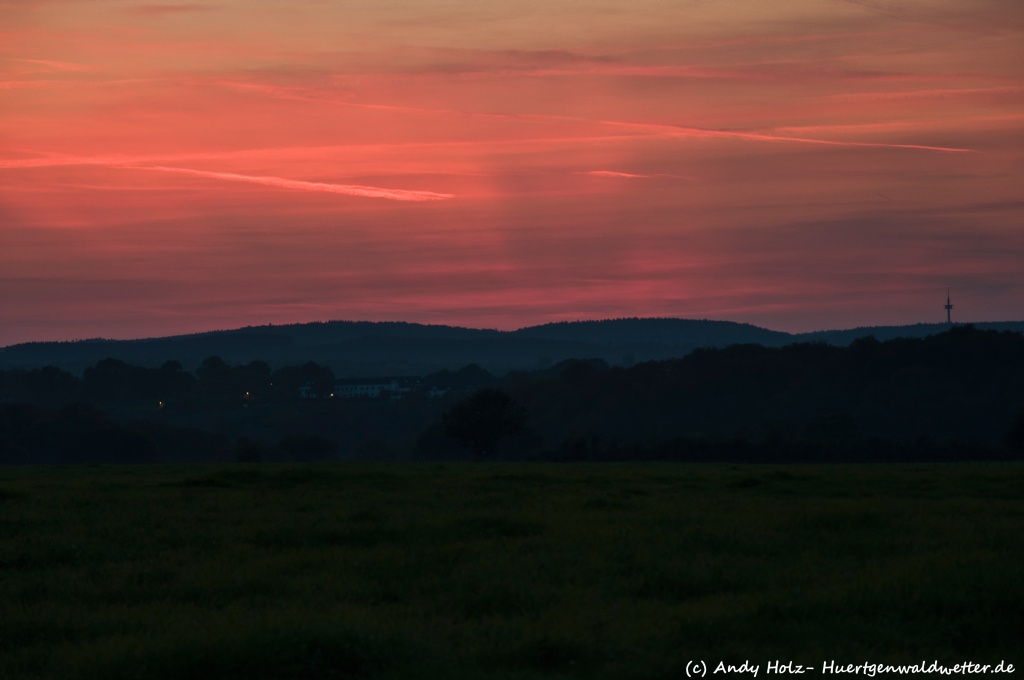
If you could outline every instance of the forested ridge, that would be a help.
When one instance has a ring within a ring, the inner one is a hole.
[[[477,365],[404,378],[405,389],[371,398],[343,398],[332,393],[338,382],[331,368],[311,361],[272,369],[264,360],[234,364],[212,355],[190,371],[174,358],[153,369],[108,357],[76,374],[53,367],[0,370],[0,461],[7,463],[140,462],[259,460],[440,459],[474,458],[572,460],[849,461],[1010,459],[1024,457],[1024,335],[959,326],[925,338],[859,339],[844,347],[802,342],[771,348],[757,343],[698,349],[678,358],[612,367],[602,358],[564,360],[544,369],[494,375]]]
[[[422,375],[475,363],[496,374],[546,368],[566,359],[586,357],[599,358],[614,366],[629,366],[639,362],[674,359],[700,348],[752,343],[772,347],[808,342],[845,346],[857,338],[872,335],[883,341],[899,337],[923,337],[947,330],[947,324],[920,324],[792,334],[729,321],[669,318],[624,318],[587,321],[565,321],[505,331],[397,322],[367,322],[337,321],[252,327],[179,336],[133,340],[92,339],[69,342],[31,342],[0,348],[0,369],[32,369],[50,365],[78,374],[97,362],[111,357],[140,367],[157,368],[170,357],[188,366],[196,366],[209,356],[218,356],[232,364],[262,361],[274,367],[304,364],[311,361],[330,367],[337,377],[363,377],[385,375]],[[1024,331],[1024,322],[988,322],[976,325],[977,329]]]
[[[544,413],[548,422],[539,424],[538,431],[560,430],[562,444],[555,458],[666,458],[800,461],[922,459],[965,459],[1011,455],[1010,434],[1016,425],[1018,438],[1024,406],[1024,336],[959,327],[925,339],[898,339],[882,342],[867,336],[844,348],[820,344],[795,344],[777,348],[748,345],[698,350],[678,360],[645,363],[625,370],[582,361],[566,366],[556,383],[545,385],[528,381],[522,387],[522,401],[538,421]]]

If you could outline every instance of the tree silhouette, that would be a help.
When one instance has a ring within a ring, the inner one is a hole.
[[[502,440],[525,431],[526,410],[504,391],[496,389],[481,389],[456,404],[443,415],[442,421],[444,430],[447,435],[470,450],[478,457],[492,455]]]
[[[270,377],[270,382],[272,386],[272,393],[280,399],[294,399],[299,396],[301,387],[307,386],[319,397],[325,397],[333,392],[335,378],[332,370],[328,367],[320,365],[314,362],[309,362],[300,366],[286,366],[273,371]]]
[[[209,396],[218,397],[239,396],[244,392],[238,382],[234,373],[226,362],[220,356],[210,356],[204,360],[196,371],[199,385],[203,393]]]

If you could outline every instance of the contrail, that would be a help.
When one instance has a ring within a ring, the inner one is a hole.
[[[433,201],[454,198],[452,194],[413,190],[391,189],[359,185],[347,185],[296,180],[269,176],[252,176],[233,173],[206,171],[192,169],[163,166],[123,166],[128,168],[181,174],[232,181],[252,183],[286,189],[330,193],[405,201]]]
[[[679,137],[731,138],[770,142],[784,142],[849,147],[865,147],[909,149],[951,153],[975,153],[975,149],[911,144],[872,142],[841,141],[761,133],[721,130],[660,124],[638,123],[606,120],[600,122],[606,125],[649,132],[658,136]]]
[[[233,173],[208,171],[159,165],[146,165],[126,160],[122,157],[75,157],[54,155],[46,158],[0,159],[0,168],[27,168],[78,165],[101,166],[124,169],[157,171],[218,179],[228,181],[245,182],[284,189],[341,194],[401,201],[434,201],[454,198],[453,194],[414,190],[393,189],[361,185],[352,185],[305,181],[269,176],[256,176]]]
[[[617,171],[603,170],[593,170],[575,173],[597,177],[610,178],[641,179],[649,179],[666,178],[690,180],[697,180],[698,178],[694,176],[669,173],[662,173],[642,174]]]
[[[651,178],[651,175],[640,174],[603,170],[591,170],[581,174],[601,177],[624,178]]]
[[[386,110],[434,115],[443,114],[485,118],[566,122],[579,122],[620,128],[665,137],[712,137],[742,139],[769,142],[783,142],[848,147],[866,147],[917,150],[948,153],[975,153],[975,149],[914,144],[842,141],[774,134],[699,128],[690,126],[594,119],[556,114],[516,114],[475,112],[456,109],[394,106],[343,101],[331,98],[314,97],[292,88],[284,88],[268,85],[230,82],[223,81],[223,85],[262,92],[273,96],[331,103],[347,107]]]

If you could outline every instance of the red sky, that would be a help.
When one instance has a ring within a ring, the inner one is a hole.
[[[33,340],[147,337],[241,326],[337,319],[410,321],[508,329],[558,320],[643,316],[727,319],[790,331],[943,321],[946,286],[952,288],[955,320],[1024,320],[1024,4],[1016,0],[817,0],[774,2],[739,0],[519,0],[510,3],[469,0],[277,0],[150,4],[125,0],[0,0],[0,345]]]

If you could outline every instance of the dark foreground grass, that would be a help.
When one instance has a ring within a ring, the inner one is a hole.
[[[1024,466],[741,467],[637,464],[595,466],[370,464],[317,466],[10,468],[0,470],[0,678],[111,679],[548,678],[682,678],[689,660],[760,663],[791,660],[820,668],[821,662],[1023,661]]]

